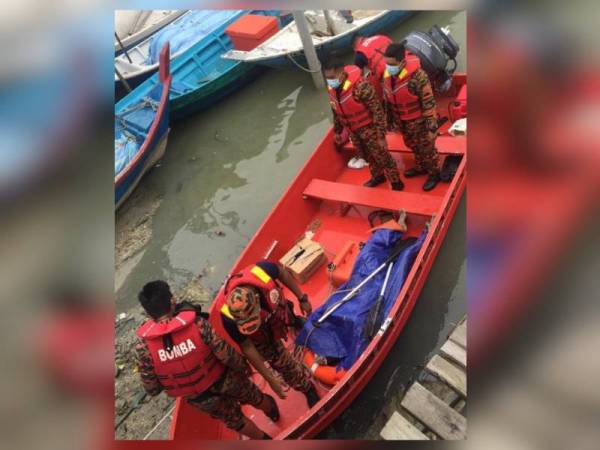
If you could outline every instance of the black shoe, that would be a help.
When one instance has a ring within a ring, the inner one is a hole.
[[[433,189],[438,183],[440,179],[439,175],[429,175],[424,185],[423,186],[423,190],[425,191],[429,191]]]
[[[449,155],[445,158],[440,174],[440,179],[445,182],[450,182],[456,173],[458,167],[461,161],[462,156],[456,155]]]
[[[273,397],[267,394],[263,395],[268,399],[271,404],[271,407],[269,411],[265,413],[273,422],[277,422],[280,418],[280,412],[276,402]]]
[[[369,187],[374,187],[381,184],[385,182],[385,176],[381,175],[370,179],[364,183],[364,186]]]
[[[416,177],[417,176],[424,175],[427,173],[424,171],[418,170],[418,169],[414,167],[404,171],[404,176],[408,178]]]
[[[397,181],[399,182],[391,183],[392,190],[396,191],[400,191],[403,190],[404,186],[404,183],[401,181]]]
[[[305,393],[305,394],[309,407],[312,408],[320,399],[318,395],[314,386],[312,386],[310,390]]]

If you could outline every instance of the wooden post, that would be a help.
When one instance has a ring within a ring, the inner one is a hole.
[[[321,65],[318,59],[306,20],[303,11],[294,10],[293,13],[294,20],[303,45],[304,52],[313,80],[315,87],[319,89],[324,87],[324,82],[321,70]]]
[[[336,29],[335,24],[329,12],[329,10],[323,10],[324,16],[327,25],[328,31],[332,34],[330,35],[334,36],[338,34]]]
[[[125,54],[129,62],[132,63],[132,61],[127,51],[128,50],[125,50],[124,46],[116,31],[114,33],[118,43],[121,48],[121,49]]]
[[[123,85],[128,93],[130,93],[132,90],[130,86],[123,76],[121,74],[117,68],[115,66],[115,71],[120,81]]]

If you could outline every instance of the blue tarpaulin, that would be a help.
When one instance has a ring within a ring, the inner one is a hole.
[[[170,42],[170,51],[172,56],[191,47],[202,40],[221,25],[229,20],[242,13],[242,10],[196,10],[187,13],[180,18],[156,33],[152,38],[150,45],[148,58],[146,62],[149,65],[157,63],[159,59],[160,52],[166,42]]]
[[[115,134],[115,177],[135,158],[141,147],[145,139],[156,116],[156,112],[163,89],[163,85],[159,84],[154,86],[147,96],[140,99],[127,105],[126,109],[117,113],[116,117]]]
[[[349,281],[340,286],[323,305],[313,312],[296,339],[296,344],[306,346],[316,354],[341,360],[338,368],[349,369],[365,349],[369,342],[363,335],[364,326],[371,308],[378,297],[384,280],[387,268],[381,271],[361,289],[357,295],[338,309],[322,324],[316,329],[311,322],[316,321],[333,305],[339,301],[352,289],[382,264],[386,260],[397,241],[403,237],[401,232],[381,228],[375,232],[358,255]],[[403,250],[395,261],[384,297],[383,310],[383,317],[387,317],[421,247],[426,235],[425,230],[418,239]]]

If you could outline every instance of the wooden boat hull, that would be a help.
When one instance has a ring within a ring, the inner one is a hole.
[[[120,38],[124,48],[122,48],[118,42],[115,42],[115,55],[120,55],[124,50],[128,50],[137,45],[145,39],[172,22],[186,12],[185,10],[172,10],[167,13],[167,11],[160,11],[166,13],[159,19],[154,21],[148,26],[139,30],[133,34],[121,37]],[[157,11],[152,13],[158,13]]]
[[[381,33],[386,31],[410,17],[414,13],[411,11],[391,11],[370,23],[351,31],[351,32],[342,34],[339,38],[335,38],[325,42],[316,44],[315,49],[320,60],[331,54],[340,54],[351,49],[353,37],[358,34],[369,36]],[[307,62],[302,50],[290,52],[282,55],[247,60],[248,63],[256,64],[278,69],[284,69],[297,68],[297,66],[293,61],[307,68]]]
[[[161,54],[161,75],[162,91],[155,115],[145,138],[135,156],[119,174],[115,176],[115,204],[117,209],[121,206],[137,186],[144,174],[154,166],[164,155],[166,148],[169,130],[169,94],[172,78],[169,72],[168,45],[166,45]],[[128,105],[125,98],[124,102],[117,106],[116,111],[117,113]]]
[[[236,61],[222,60],[220,55],[231,48],[233,44],[224,31],[229,23],[225,23],[214,33],[220,37],[211,41],[206,40],[195,45],[187,50],[172,62],[171,69],[173,76],[173,82],[171,86],[170,99],[171,116],[173,120],[178,120],[190,114],[209,107],[254,79],[265,69],[261,67]],[[142,83],[136,90],[143,91],[150,91],[158,82],[158,73]],[[247,13],[277,16],[279,12],[270,10],[255,10]],[[205,51],[212,55],[208,62],[204,63]]]
[[[119,209],[135,189],[146,172],[147,172],[157,163],[162,159],[166,151],[169,129],[159,137],[155,145],[149,147],[148,151],[144,153],[143,158],[136,164],[135,168],[122,182],[115,186],[115,208]]]
[[[408,236],[417,236],[427,228],[426,237],[406,280],[390,312],[379,331],[358,360],[330,391],[318,386],[322,398],[310,411],[302,394],[290,390],[285,401],[278,400],[282,419],[275,425],[252,407],[244,407],[244,412],[266,432],[277,439],[314,437],[343,412],[377,371],[406,324],[437,255],[465,188],[466,180],[466,136],[454,137],[447,135],[448,123],[442,127],[437,146],[441,154],[463,155],[457,171],[450,183],[441,183],[428,193],[422,191],[423,177],[407,179],[404,192],[394,192],[386,185],[371,189],[362,187],[362,183],[370,177],[368,169],[354,170],[347,168],[346,162],[355,151],[349,143],[342,152],[335,152],[331,128],[260,227],[232,268],[232,273],[264,257],[266,252],[274,248],[270,258],[276,260],[290,248],[309,226],[317,224],[314,238],[333,254],[341,250],[348,240],[365,241],[370,236],[367,214],[374,209],[405,209],[408,214]],[[170,430],[170,439],[240,439],[239,435],[225,428],[223,424],[205,415],[179,398]],[[325,264],[302,286],[316,309],[327,297],[331,289]],[[411,165],[414,159],[399,135],[389,133],[387,138],[390,151],[396,160]],[[447,107],[457,93],[459,87],[466,84],[466,75],[457,75],[452,95],[438,99],[438,109],[441,116],[448,116]],[[216,331],[226,337],[218,314],[211,314],[211,321]],[[273,394],[262,378],[256,375],[253,379],[262,390]]]
[[[206,109],[213,105],[257,78],[266,69],[261,67],[243,63],[239,63],[226,73],[217,79],[199,89],[177,97],[173,96],[171,101],[172,119],[178,120],[198,111]]]

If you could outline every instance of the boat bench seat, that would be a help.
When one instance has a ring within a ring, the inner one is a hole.
[[[453,136],[442,135],[437,137],[436,142],[436,148],[439,154],[446,155],[463,155],[466,147],[466,137],[462,136],[453,137]],[[389,152],[410,153],[411,149],[407,148],[400,134],[396,133],[387,133],[386,138],[388,145]],[[354,152],[355,148],[349,140],[343,147],[345,150]]]
[[[379,188],[371,188],[350,184],[341,183],[317,179],[313,179],[308,185],[303,192],[304,198],[313,198],[347,203],[395,211],[395,210],[404,209],[408,213],[426,216],[430,216],[436,213],[441,206],[442,198],[432,195],[411,193],[407,192],[387,190]]]

